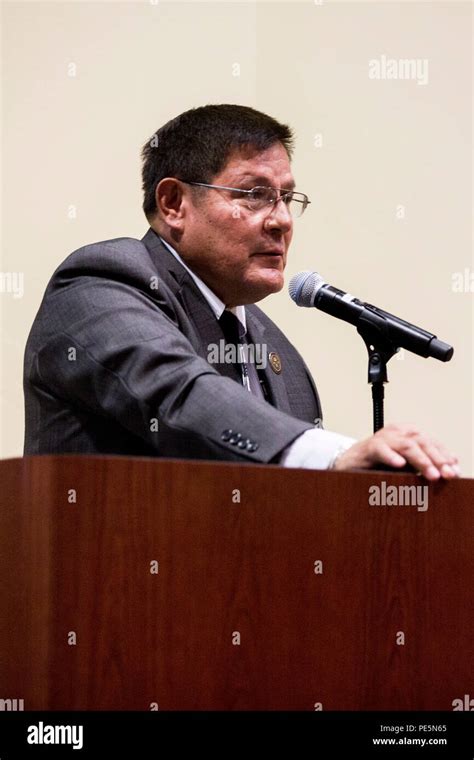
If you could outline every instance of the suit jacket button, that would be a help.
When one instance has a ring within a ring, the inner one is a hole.
[[[226,441],[228,441],[232,435],[233,433],[232,429],[226,429],[221,435],[221,440]]]
[[[247,446],[247,441],[243,440],[239,440],[237,444],[237,447],[243,449],[245,449]]]
[[[230,439],[229,438],[229,443],[233,445],[237,444],[240,440],[242,438],[242,434],[238,433],[234,433]]]
[[[252,452],[256,451],[259,447],[259,444],[254,442],[250,442],[246,444],[247,451]]]

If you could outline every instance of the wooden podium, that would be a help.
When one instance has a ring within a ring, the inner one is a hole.
[[[474,480],[461,480],[430,485],[415,476],[370,471],[342,473],[282,469],[278,467],[139,458],[72,456],[46,456],[0,461],[0,699],[23,700],[24,710],[453,710],[453,701],[473,694],[474,644]]]

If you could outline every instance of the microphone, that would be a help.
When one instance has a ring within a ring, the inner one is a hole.
[[[363,302],[339,289],[326,283],[318,272],[302,271],[292,278],[289,285],[289,293],[293,301],[299,306],[316,308],[356,326],[359,331],[368,326],[379,332],[397,348],[403,348],[425,358],[432,357],[444,362],[451,360],[454,351],[453,347],[445,343],[432,334],[368,303]]]

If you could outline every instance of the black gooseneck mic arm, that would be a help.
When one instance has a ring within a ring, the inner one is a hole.
[[[375,433],[384,426],[384,384],[388,382],[387,363],[400,349],[393,343],[387,335],[386,324],[383,319],[377,315],[372,314],[370,320],[361,314],[357,327],[357,331],[363,339],[368,351],[368,381],[372,387],[373,419],[373,432]]]

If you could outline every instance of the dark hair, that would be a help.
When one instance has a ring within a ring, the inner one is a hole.
[[[293,144],[293,134],[290,128],[271,117],[250,107],[228,104],[202,106],[186,111],[165,124],[147,141],[142,150],[142,179],[144,195],[143,210],[149,220],[156,212],[155,192],[158,184],[164,177],[174,177],[194,181],[210,182],[223,169],[233,150],[247,146],[263,151],[277,142],[281,142],[291,159]]]

